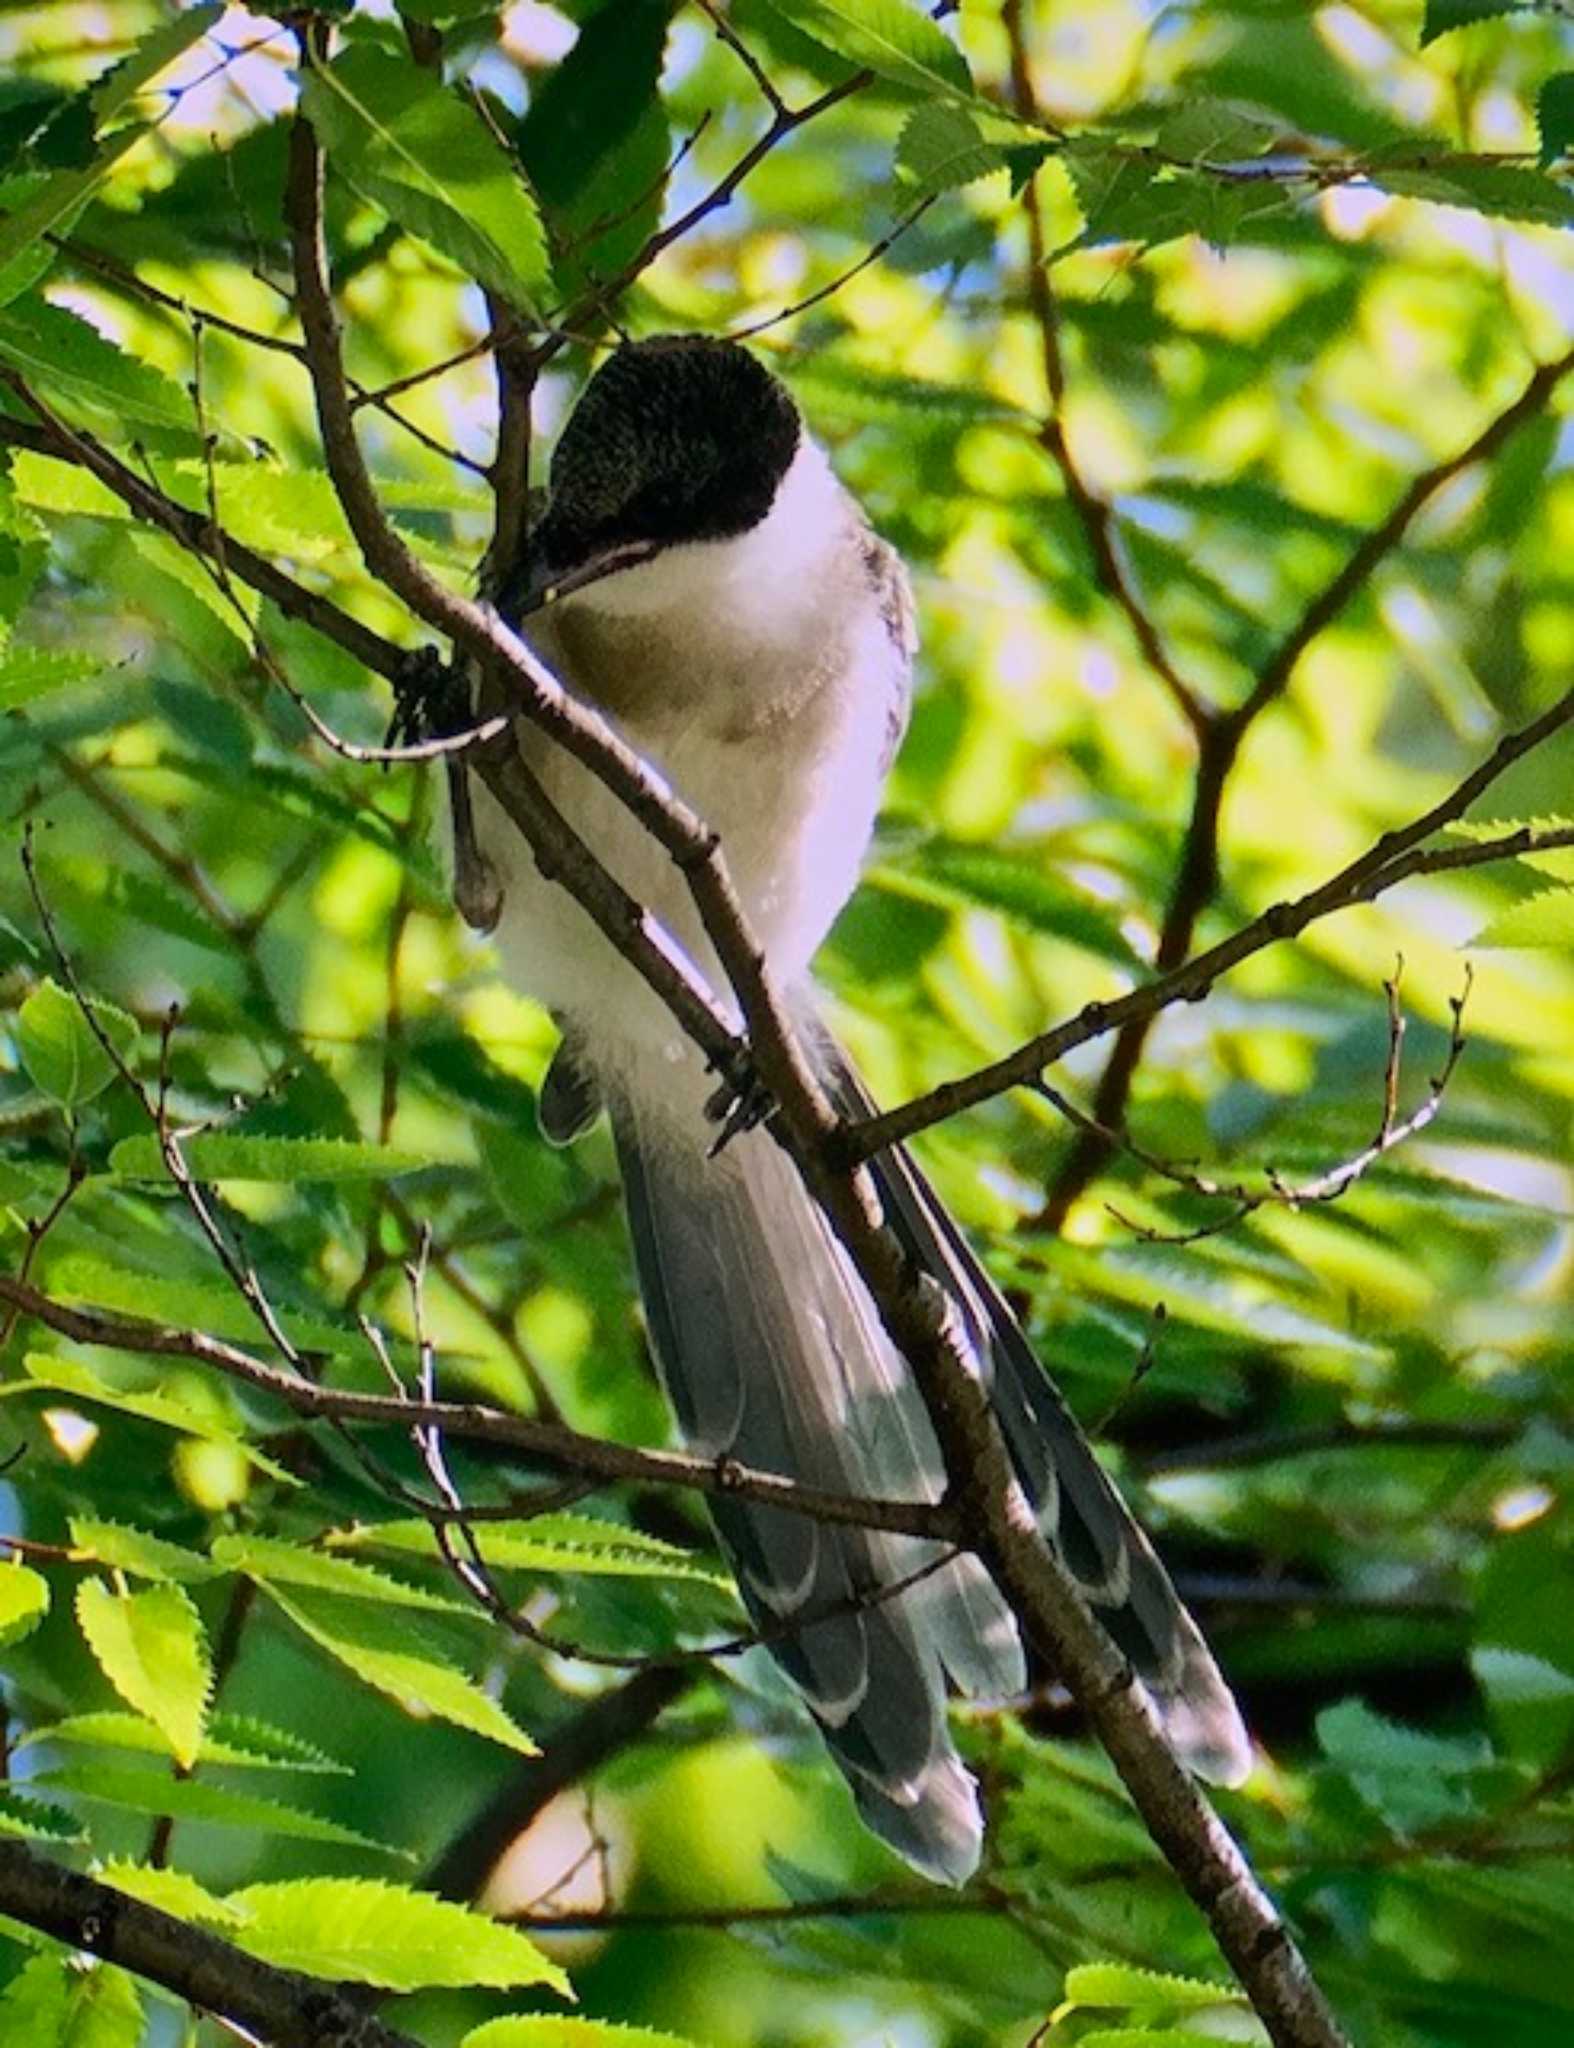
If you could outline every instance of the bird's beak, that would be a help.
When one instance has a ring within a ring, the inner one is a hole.
[[[661,543],[654,541],[634,541],[610,548],[582,563],[566,570],[556,570],[539,555],[532,558],[516,601],[508,608],[516,620],[551,605],[606,578],[650,560],[661,551]]]

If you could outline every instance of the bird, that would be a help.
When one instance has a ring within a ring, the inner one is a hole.
[[[825,1021],[810,966],[857,882],[886,775],[906,727],[917,643],[910,581],[898,552],[874,532],[781,380],[740,342],[687,333],[622,342],[594,370],[555,441],[543,511],[494,583],[496,612],[575,696],[595,707],[718,836],[729,874],[822,1088],[843,1116],[871,1114],[872,1100]],[[517,827],[483,789],[474,816],[479,848],[502,890],[495,940],[509,982],[547,1006],[562,1035],[537,1099],[542,1135],[564,1146],[609,1113],[652,1357],[689,1448],[844,1495],[936,1502],[946,1489],[944,1462],[922,1397],[842,1245],[769,1130],[736,1118],[718,1148],[716,1076],[661,1002],[566,889],[542,875]],[[1025,1651],[1014,1618],[978,1559],[914,1538],[826,1522],[726,1494],[712,1498],[712,1519],[757,1632],[802,1696],[866,1826],[927,1878],[957,1886],[978,1867],[985,1832],[978,1788],[954,1747],[947,1699],[1017,1695],[1026,1683]],[[1152,1696],[1178,1750],[1202,1776],[1238,1784],[1251,1766],[1248,1734],[1211,1652],[1002,1296],[909,1153],[891,1147],[869,1163],[884,1218],[912,1263],[942,1287],[1044,1535]],[[544,733],[519,720],[515,742],[553,800],[608,869],[660,923],[728,1007],[727,986],[678,871],[616,796]]]

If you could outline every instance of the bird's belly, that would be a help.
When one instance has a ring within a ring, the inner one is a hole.
[[[825,801],[832,766],[821,749],[755,735],[734,742],[695,729],[658,736],[660,747],[630,731],[683,800],[720,834],[722,854],[752,934],[782,982],[796,982],[851,887],[872,815],[873,789],[861,804],[856,788],[844,805]],[[478,828],[503,882],[505,904],[495,938],[509,983],[543,1002],[574,1034],[607,1084],[655,1071],[667,1077],[685,1112],[709,1089],[701,1060],[668,1010],[597,928],[573,887],[543,877],[518,829],[484,789],[477,791]],[[624,889],[657,919],[716,993],[726,1011],[736,1014],[681,872],[616,797],[558,746],[535,735],[525,736],[527,756],[557,806]],[[796,774],[792,755],[809,754]]]

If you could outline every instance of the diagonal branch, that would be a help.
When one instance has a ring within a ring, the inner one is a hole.
[[[21,1841],[0,1839],[0,1911],[67,1944],[164,1987],[202,2012],[220,2016],[275,2042],[332,2044],[332,2048],[420,2048],[411,2036],[388,2025],[335,1985],[262,1961],[205,1928],[149,1906],[108,1885],[43,1858]]]
[[[1304,653],[1370,581],[1382,562],[1400,545],[1417,515],[1439,490],[1468,468],[1491,459],[1519,428],[1542,412],[1563,380],[1574,370],[1573,350],[1537,366],[1513,401],[1461,448],[1414,478],[1383,520],[1365,534],[1335,575],[1311,600],[1262,665],[1246,697],[1233,710],[1209,712],[1199,728],[1199,750],[1191,814],[1161,928],[1154,964],[1161,975],[1180,966],[1191,949],[1198,922],[1217,889],[1220,821],[1226,788],[1247,734],[1264,711],[1283,696]],[[1093,1117],[1110,1129],[1122,1125],[1133,1080],[1146,1047],[1152,1017],[1137,1017],[1121,1030],[1094,1095]],[[1107,1140],[1084,1131],[1068,1150],[1049,1195],[1043,1221],[1054,1230],[1109,1157]]]
[[[1440,802],[1405,826],[1384,835],[1360,857],[1312,892],[1274,905],[1221,942],[1119,998],[1089,1003],[1074,1016],[993,1063],[848,1128],[841,1139],[862,1159],[1017,1086],[1038,1087],[1044,1069],[1075,1049],[1112,1031],[1138,1025],[1145,1031],[1159,1014],[1178,1003],[1199,1001],[1225,973],[1269,946],[1294,937],[1327,915],[1374,900],[1405,880],[1424,873],[1452,872],[1574,845],[1574,828],[1526,826],[1492,839],[1459,846],[1428,848],[1424,842],[1462,817],[1472,802],[1513,764],[1574,723],[1573,688],[1536,720],[1508,736]]]
[[[438,1430],[448,1439],[509,1448],[525,1461],[585,1475],[603,1482],[629,1481],[678,1486],[702,1493],[750,1499],[817,1520],[950,1540],[958,1536],[954,1520],[943,1505],[858,1499],[805,1487],[785,1477],[740,1465],[727,1458],[709,1459],[685,1453],[639,1449],[474,1403],[422,1401],[329,1388],[260,1360],[240,1347],[204,1333],[120,1316],[59,1302],[30,1283],[0,1272],[0,1300],[75,1342],[145,1356],[182,1358],[210,1368],[281,1401],[291,1411],[309,1418],[380,1425],[404,1432],[415,1426]]]

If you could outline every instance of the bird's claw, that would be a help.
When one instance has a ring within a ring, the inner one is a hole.
[[[766,1123],[777,1107],[771,1092],[751,1069],[739,1076],[730,1076],[721,1083],[707,1100],[705,1108],[706,1119],[721,1126],[709,1149],[709,1157],[715,1158],[737,1137]]]
[[[434,646],[409,651],[393,683],[394,705],[384,744],[391,748],[415,745],[465,730],[473,715],[462,675]]]

